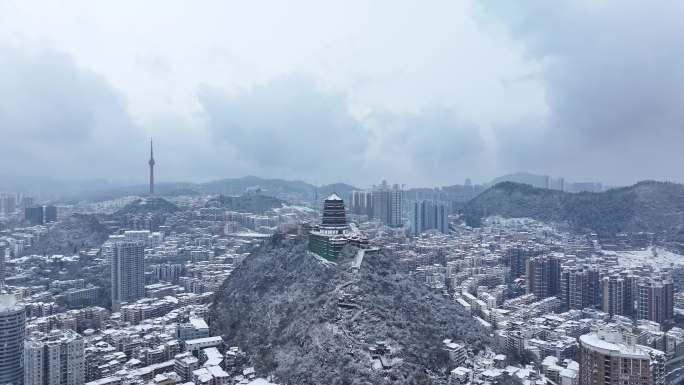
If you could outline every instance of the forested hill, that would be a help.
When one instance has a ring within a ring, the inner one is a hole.
[[[147,197],[145,198],[137,199],[122,208],[115,213],[116,216],[128,215],[147,214],[151,213],[158,214],[170,214],[178,211],[178,207],[172,203],[163,198],[157,197]]]
[[[306,251],[306,243],[301,241],[282,241],[264,247],[251,255],[240,264],[217,293],[212,312],[212,327],[231,345],[244,347],[258,371],[274,375],[276,382],[284,384],[406,384],[429,383],[429,377],[443,378],[445,383],[451,368],[441,340],[448,338],[465,342],[472,350],[494,343],[472,318],[461,313],[450,299],[431,291],[423,284],[399,271],[396,257],[389,254],[366,256],[358,273],[350,268],[356,252],[346,249],[337,264],[326,263]],[[384,341],[395,351],[393,368],[389,370],[372,370],[369,349],[377,341]]]
[[[249,194],[251,195],[232,196],[220,195],[213,198],[208,201],[205,206],[208,207],[221,207],[232,211],[262,214],[266,211],[276,208],[282,207],[284,202],[277,198],[271,196],[258,194]]]
[[[565,193],[560,191],[537,188],[523,184],[508,182],[499,183],[487,190],[466,204],[462,211],[468,224],[477,225],[483,216],[499,215],[505,217],[528,217],[544,221],[566,223],[577,229],[594,231],[600,234],[612,234],[620,232],[653,232],[671,240],[679,238],[684,222],[684,185],[666,182],[643,181],[628,187],[613,189],[599,193]]]

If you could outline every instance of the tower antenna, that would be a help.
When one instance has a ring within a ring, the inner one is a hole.
[[[153,157],[153,142],[151,137],[150,139],[150,158],[148,162],[149,166],[149,195],[153,195],[154,193],[154,169],[155,161]]]

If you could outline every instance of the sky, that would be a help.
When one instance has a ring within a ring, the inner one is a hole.
[[[124,183],[145,182],[150,137],[154,137],[157,181],[200,181],[248,175],[303,180],[319,184],[345,181],[363,187],[384,179],[409,186],[459,185],[467,177],[479,183],[510,172],[525,171],[580,181],[598,181],[615,185],[646,179],[684,181],[684,22],[683,1],[586,0],[570,1],[354,1],[119,1],[113,2],[0,0],[0,175],[46,175],[75,179],[99,178]]]

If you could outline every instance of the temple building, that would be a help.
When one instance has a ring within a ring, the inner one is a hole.
[[[366,246],[367,241],[359,232],[352,229],[347,222],[344,202],[337,194],[332,194],[324,200],[322,219],[321,224],[313,228],[309,233],[309,251],[330,260],[336,260],[343,247],[347,244],[351,244],[358,247]]]

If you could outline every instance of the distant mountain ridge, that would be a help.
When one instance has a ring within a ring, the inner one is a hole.
[[[531,185],[535,187],[545,187],[546,176],[524,172],[517,172],[519,173],[508,174],[497,177],[491,180],[487,185],[493,186],[502,182],[509,182],[525,184]]]
[[[572,182],[560,177],[552,177],[548,175],[543,175],[524,172],[509,174],[498,177],[485,184],[488,188],[502,182],[510,182],[528,184],[540,188],[545,188],[559,190],[569,192],[600,192],[606,189],[602,182]]]
[[[71,196],[76,194],[91,193],[96,191],[116,188],[116,184],[100,179],[62,179],[49,176],[22,176],[1,174],[0,177],[0,191],[19,193],[43,199],[55,199],[61,197]]]
[[[466,204],[462,211],[466,223],[477,225],[483,216],[498,215],[505,217],[528,217],[549,222],[566,223],[577,229],[594,231],[600,234],[612,234],[620,232],[651,232],[662,235],[664,239],[677,240],[684,227],[684,185],[668,182],[644,181],[631,186],[613,189],[599,193],[570,193],[533,187],[529,185],[510,182],[501,182],[488,189]]]
[[[241,195],[248,189],[259,187],[263,195],[268,195],[287,200],[311,200],[316,196],[321,197],[334,192],[344,198],[348,197],[350,192],[361,189],[347,183],[335,183],[319,186],[300,180],[289,180],[277,178],[265,178],[250,175],[241,177],[220,179],[198,183],[188,182],[156,182],[155,187],[156,195],[168,197],[183,195],[210,194]],[[124,185],[110,181],[95,179],[72,180],[49,177],[0,175],[0,191],[17,192],[58,203],[74,203],[81,200],[96,201],[115,199],[127,196],[146,196],[150,187],[146,184]],[[523,172],[499,176],[488,183],[469,185],[452,185],[428,187],[416,187],[407,189],[407,197],[412,196],[417,199],[443,199],[465,202],[484,189],[504,181],[530,184],[537,187],[545,187],[546,176]],[[566,182],[566,191],[579,191],[592,187],[593,183],[578,183]],[[550,188],[558,189],[559,178],[549,178]],[[421,198],[425,192],[429,193],[440,190],[440,197],[430,196],[426,198]]]
[[[283,203],[280,199],[271,196],[256,194],[246,194],[248,195],[234,196],[219,195],[209,200],[205,205],[205,207],[219,207],[233,211],[251,213],[262,214],[269,210],[282,207]]]
[[[261,194],[287,200],[312,200],[316,193],[320,195],[336,192],[345,196],[357,187],[342,183],[318,186],[299,180],[293,181],[281,179],[263,178],[252,176],[247,176],[236,178],[228,178],[202,183],[176,182],[155,183],[155,191],[157,195],[162,196],[188,195],[201,194],[242,195],[249,189],[257,190]],[[91,190],[72,194],[71,200],[85,199],[90,200],[105,200],[114,199],[126,196],[142,196],[147,195],[149,187],[145,185],[135,185],[133,186],[113,187],[95,191]]]

